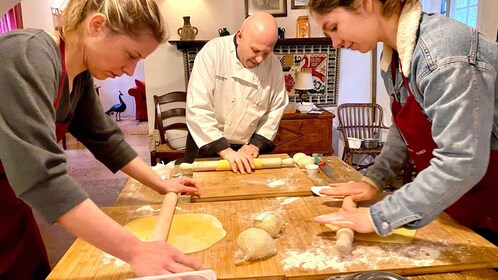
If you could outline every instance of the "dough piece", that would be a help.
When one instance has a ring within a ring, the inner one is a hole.
[[[416,234],[416,230],[410,230],[403,228],[397,228],[391,235],[385,236],[380,236],[375,233],[356,233],[355,231],[354,238],[355,240],[359,240],[371,242],[388,243],[393,243],[406,244],[412,241]],[[325,226],[334,231],[337,231],[339,228],[336,226],[329,224],[325,224]]]
[[[304,157],[308,156],[307,155],[301,152],[294,154],[293,158],[294,162],[296,162],[297,163],[300,158]]]
[[[221,223],[216,217],[208,214],[184,214],[180,215],[174,215],[167,242],[182,252],[186,254],[202,251],[209,248],[226,236],[226,232]],[[155,223],[156,223],[158,216],[153,216],[136,219],[130,222],[124,227],[126,228],[140,239],[145,241],[149,240]]]
[[[239,248],[242,252],[244,256],[244,260],[257,260],[269,257],[275,254],[276,252],[275,242],[271,236],[265,231],[261,229],[257,228],[250,228],[240,233],[237,239],[237,244]]]
[[[309,164],[313,164],[314,162],[313,158],[312,158],[308,156],[300,158],[299,158],[297,162],[297,163],[300,168],[304,168],[305,166]]]
[[[283,219],[282,216],[276,213],[272,212],[264,212],[257,216],[254,221],[253,223],[253,227],[265,230],[267,232],[274,238],[278,236],[282,228],[283,223]]]

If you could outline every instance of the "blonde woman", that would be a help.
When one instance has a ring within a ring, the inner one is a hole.
[[[32,213],[32,207],[51,223],[58,223],[69,231],[100,249],[129,263],[138,276],[151,275],[199,269],[200,264],[164,242],[142,242],[103,213],[88,197],[67,173],[65,152],[56,144],[61,128],[65,126],[75,136],[107,167],[114,172],[121,170],[160,193],[173,192],[196,193],[199,185],[190,178],[163,180],[151,170],[125,141],[122,133],[114,121],[105,115],[93,85],[92,77],[99,79],[114,78],[124,74],[133,75],[137,62],[151,54],[168,37],[158,8],[153,0],[70,0],[64,12],[62,28],[60,34],[49,34],[41,30],[29,29],[7,33],[0,37],[0,135],[0,249],[0,279],[45,279],[50,270],[45,249]]]
[[[350,228],[359,232],[375,232],[383,236],[400,227],[415,229],[425,226],[444,210],[460,223],[474,229],[494,242],[498,242],[498,204],[495,200],[498,195],[498,148],[498,44],[469,26],[437,14],[430,15],[423,13],[419,1],[409,0],[309,0],[309,7],[313,18],[331,38],[334,47],[341,47],[366,53],[374,48],[378,42],[383,42],[383,53],[380,65],[386,89],[390,95],[393,123],[381,154],[367,171],[362,181],[349,184],[338,184],[324,194],[335,196],[351,195],[354,200],[368,200],[385,187],[389,179],[397,174],[408,156],[412,158],[419,172],[415,179],[381,201],[367,208],[328,214],[315,219],[319,222]]]

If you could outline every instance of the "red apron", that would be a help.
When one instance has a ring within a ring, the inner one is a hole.
[[[452,205],[445,210],[453,218],[458,222],[463,225],[470,228],[489,229],[498,234],[498,203],[495,202],[498,197],[498,150],[491,150],[489,163],[487,171],[483,178],[475,186]],[[430,165],[430,160],[434,157],[432,152],[437,146],[432,137],[431,130],[432,123],[425,115],[413,95],[406,78],[402,72],[404,82],[409,94],[403,107],[391,93],[392,101],[391,107],[394,121],[407,147],[409,154],[413,160],[418,171],[421,171]],[[395,80],[396,63],[398,60],[397,55],[393,55],[393,59],[391,67],[393,84]],[[474,50],[474,60],[476,54]]]
[[[50,266],[46,250],[37,224],[30,207],[16,196],[7,178],[2,164],[0,160],[0,268],[0,279],[45,279],[50,272]],[[62,75],[54,105],[57,108],[64,83],[66,71],[65,67],[64,42],[61,38],[60,48],[62,63]],[[56,122],[56,129],[57,143],[61,140],[73,116],[69,115],[66,122]]]

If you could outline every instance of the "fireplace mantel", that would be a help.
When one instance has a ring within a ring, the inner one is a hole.
[[[281,39],[277,40],[276,47],[280,45],[290,45],[299,44],[297,45],[306,44],[330,44],[331,42],[330,38],[324,37],[316,37],[312,38],[293,38]],[[202,46],[210,40],[170,40],[169,43],[176,46],[178,50],[182,51],[189,48],[202,48]]]

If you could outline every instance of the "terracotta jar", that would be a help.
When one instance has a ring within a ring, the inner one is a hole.
[[[184,23],[183,27],[179,28],[177,31],[178,35],[179,35],[181,40],[194,40],[196,35],[198,34],[198,29],[190,24],[190,16],[184,16],[183,19],[184,19]]]

